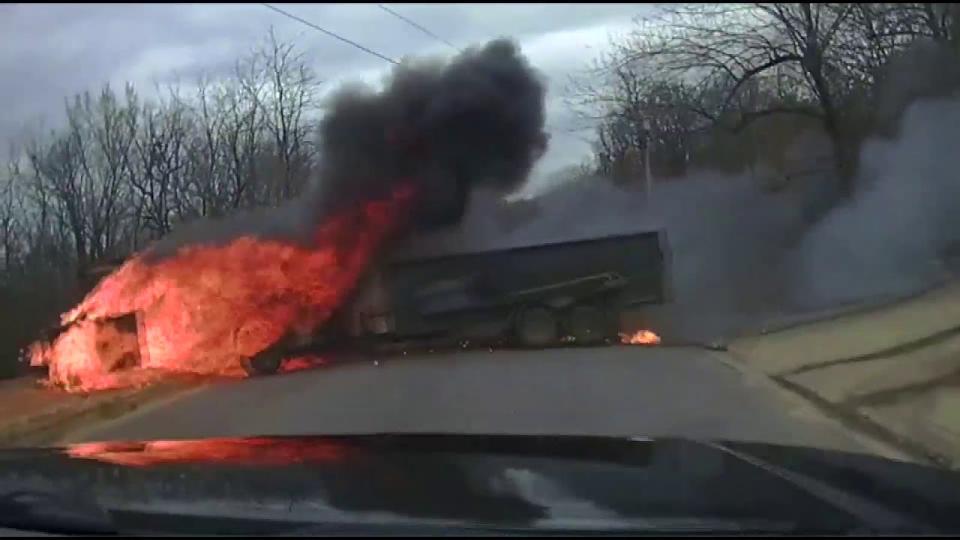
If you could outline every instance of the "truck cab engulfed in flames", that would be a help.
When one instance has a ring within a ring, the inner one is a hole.
[[[540,347],[562,344],[595,344],[614,341],[635,344],[656,344],[660,340],[649,330],[620,334],[622,314],[642,311],[644,305],[669,301],[668,254],[665,235],[661,231],[480,252],[421,257],[405,257],[388,252],[366,269],[354,289],[323,325],[293,324],[281,337],[260,352],[241,359],[242,370],[248,374],[276,373],[286,358],[334,354],[342,350],[374,351],[400,347],[500,344]],[[142,337],[145,318],[137,312],[98,321],[81,321],[76,324],[96,324],[92,337],[99,360],[109,373],[139,365],[146,351]],[[116,261],[96,267],[94,275],[102,275],[119,267]]]
[[[623,314],[669,300],[669,261],[665,233],[657,231],[468,253],[410,255],[403,249],[376,250],[374,246],[397,216],[387,217],[397,200],[346,217],[318,229],[316,247],[299,247],[276,241],[242,237],[221,246],[193,246],[165,260],[150,262],[137,255],[122,264],[112,260],[93,267],[86,277],[90,280],[106,275],[79,307],[65,316],[60,336],[34,344],[30,363],[49,366],[51,379],[67,388],[96,389],[127,385],[119,374],[134,367],[223,375],[263,374],[279,371],[286,358],[327,356],[342,351],[370,352],[418,346],[441,347],[490,344],[532,347],[620,342]],[[451,216],[438,215],[414,225],[414,229],[432,228]],[[466,204],[466,195],[458,188],[444,195]],[[626,343],[655,344],[657,339],[627,339]],[[359,231],[372,230],[373,237],[365,240]]]

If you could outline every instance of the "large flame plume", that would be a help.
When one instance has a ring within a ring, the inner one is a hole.
[[[412,188],[402,188],[386,200],[368,202],[356,210],[333,217],[316,229],[312,247],[244,236],[223,245],[183,246],[175,256],[151,263],[143,256],[135,256],[102,281],[80,304],[63,316],[62,322],[70,327],[49,346],[36,346],[31,363],[48,365],[51,381],[72,390],[98,390],[142,382],[152,370],[233,376],[243,375],[241,361],[269,347],[292,329],[308,332],[325,322],[353,287],[378,246],[387,238],[412,200]],[[104,322],[134,313],[137,331],[125,333]]]
[[[317,181],[304,196],[282,207],[237,214],[218,221],[199,221],[178,228],[105,278],[78,306],[63,315],[60,335],[51,342],[39,342],[30,347],[31,364],[48,366],[50,381],[69,390],[86,391],[141,384],[170,372],[243,376],[242,362],[293,333],[310,333],[324,324],[344,301],[380,249],[409,224],[419,227],[449,224],[460,220],[474,185],[485,184],[507,192],[522,183],[546,146],[544,85],[511,41],[501,39],[463,52],[449,61],[406,60],[397,66],[381,91],[349,85],[334,94],[319,127],[321,157]]]

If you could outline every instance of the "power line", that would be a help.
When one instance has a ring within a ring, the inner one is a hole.
[[[408,18],[388,8],[382,4],[378,4],[378,7],[384,11],[396,17],[421,31],[425,34],[447,45],[455,50],[459,51],[460,49],[447,40],[439,36],[423,26]]]
[[[456,50],[460,51],[462,50],[445,39],[440,37],[428,29],[412,20],[388,8],[382,4],[378,4],[379,8],[409,24],[416,28],[427,35],[443,43]],[[546,125],[544,127],[554,133],[560,134],[562,136],[566,136],[577,139],[584,142],[589,142],[589,140],[570,131],[565,131]]]
[[[379,53],[351,40],[319,26],[313,23],[279,8],[268,3],[261,3],[265,7],[308,26],[381,59],[396,65],[398,61]],[[377,4],[380,8],[389,13],[414,26],[428,35],[459,51],[461,50],[448,41],[440,37],[413,21],[388,8],[382,4]],[[552,129],[554,133],[578,139],[582,141],[584,139],[571,133],[560,130]],[[550,130],[550,125],[545,127]]]
[[[267,3],[262,3],[262,5],[276,12],[298,21],[317,30],[379,58],[395,65],[399,63],[395,60],[370,49],[351,40],[319,26],[306,20]]]

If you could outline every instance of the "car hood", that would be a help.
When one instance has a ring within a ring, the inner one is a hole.
[[[318,526],[442,526],[501,530],[622,531],[957,532],[960,488],[954,473],[854,454],[770,445],[666,439],[551,436],[502,436],[421,434],[217,439],[78,444],[61,448],[0,450],[0,516],[39,516],[45,524],[63,524],[62,530],[128,530],[181,533],[223,532],[262,533],[308,530]]]

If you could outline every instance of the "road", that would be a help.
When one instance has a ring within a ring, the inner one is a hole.
[[[280,375],[211,385],[71,436],[66,442],[117,439],[189,438],[231,436],[393,432],[431,432],[628,435],[736,439],[865,451],[863,443],[802,401],[783,392],[765,378],[740,372],[722,353],[695,348],[625,347],[573,348],[536,351],[478,351],[401,356],[379,362],[364,361]]]

